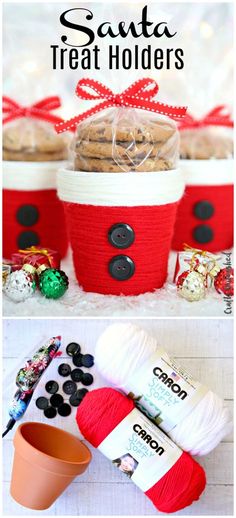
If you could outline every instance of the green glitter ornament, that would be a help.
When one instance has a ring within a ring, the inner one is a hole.
[[[64,295],[69,285],[69,281],[67,275],[62,271],[57,269],[51,268],[47,268],[40,274],[39,279],[39,288],[42,294],[47,298],[53,299],[57,299]]]

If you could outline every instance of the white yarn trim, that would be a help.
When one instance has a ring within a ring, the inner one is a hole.
[[[61,169],[58,173],[57,179],[58,187],[58,195],[60,199],[67,202],[104,206],[148,206],[163,205],[176,202],[180,199],[184,191],[184,183],[181,171],[177,169],[169,171],[142,173],[99,173],[83,172]]]
[[[207,160],[180,160],[179,166],[183,172],[185,180],[187,185],[228,185],[234,183],[234,159],[209,159]]]
[[[27,162],[7,161],[3,161],[3,189],[26,191],[32,191],[56,189],[56,174],[59,168],[65,165],[65,161],[43,162]]]

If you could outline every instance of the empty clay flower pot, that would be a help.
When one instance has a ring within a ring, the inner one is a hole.
[[[14,443],[15,451],[10,492],[13,498],[21,505],[28,508],[38,510],[43,510],[49,508],[76,476],[82,474],[87,468],[91,460],[91,454],[89,449],[77,438],[71,434],[52,426],[34,422],[27,422],[20,425],[17,429],[14,438]]]

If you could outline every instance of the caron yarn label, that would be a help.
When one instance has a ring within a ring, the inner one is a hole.
[[[133,399],[137,407],[143,412],[166,432],[169,432],[188,415],[204,396],[208,392],[207,388],[197,381],[171,358],[163,350],[159,349],[148,360],[131,378],[125,388],[126,393]]]
[[[180,457],[182,452],[169,438],[150,421],[135,408],[119,424],[106,438],[99,446],[99,450],[121,471],[127,475],[141,490],[145,492],[152,487],[170,470]]]

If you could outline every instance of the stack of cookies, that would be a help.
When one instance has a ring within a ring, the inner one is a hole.
[[[3,132],[3,160],[8,161],[23,161],[42,162],[63,160],[67,158],[67,140],[64,135],[57,135],[54,130],[53,126],[44,122],[27,120],[19,120],[19,121],[6,125]]]
[[[74,157],[74,170],[78,171],[115,173],[120,172],[149,172],[169,170],[175,168],[178,155],[178,135],[174,121],[165,118],[148,119],[143,117],[136,120],[129,119],[127,115],[122,116],[118,118],[114,116],[114,111],[109,114],[98,118],[90,119],[84,123],[78,125],[77,131],[73,145]]]
[[[225,159],[232,158],[233,152],[233,140],[228,134],[227,129],[222,135],[222,128],[220,133],[217,128],[210,128],[206,128],[191,130],[185,130],[181,131],[180,146],[180,157],[183,159],[188,159],[205,160],[213,158],[218,159]]]

